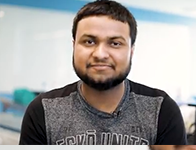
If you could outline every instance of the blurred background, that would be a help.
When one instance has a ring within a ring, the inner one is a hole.
[[[43,0],[0,0],[0,144],[18,144],[20,133],[21,123],[25,110],[28,105],[38,94],[52,89],[61,87],[78,80],[72,68],[72,37],[71,32],[73,19],[77,11],[89,1],[83,0],[57,0],[53,1]],[[138,23],[138,33],[133,60],[132,69],[128,77],[131,80],[156,88],[164,90],[178,103],[183,115],[185,124],[190,143],[194,144],[194,131],[196,96],[196,38],[196,0],[166,0],[162,1],[152,0],[118,0],[128,8],[134,15]]]

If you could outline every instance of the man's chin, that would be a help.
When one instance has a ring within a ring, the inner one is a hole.
[[[89,80],[94,82],[95,83],[103,83],[103,84],[109,81],[112,81],[116,78],[112,76],[100,75],[91,76],[87,75],[87,77]]]
[[[101,91],[105,91],[113,88],[112,84],[108,82],[89,82],[91,83],[86,83],[88,86],[96,90]]]
[[[85,84],[94,89],[100,91],[105,91],[113,88],[117,85],[114,85],[114,80],[112,79],[98,79],[100,80],[96,79],[97,80],[90,78],[87,79],[89,80],[82,80]]]

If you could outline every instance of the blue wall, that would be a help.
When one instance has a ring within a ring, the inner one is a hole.
[[[15,5],[20,6],[24,6],[37,8],[48,9],[58,10],[63,11],[67,11],[75,13],[85,4],[87,3],[86,1],[78,0],[0,0],[0,4]],[[192,25],[196,24],[196,18],[187,17],[173,14],[160,12],[156,11],[149,10],[132,7],[128,7],[128,8],[133,14],[137,20],[145,21],[158,22],[173,24]]]

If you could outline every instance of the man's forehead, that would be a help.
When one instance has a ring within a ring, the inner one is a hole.
[[[103,34],[122,34],[129,35],[129,25],[126,23],[125,23],[111,19],[109,19],[106,17],[88,17],[79,21],[77,29],[77,32],[80,32],[82,34],[88,32],[92,34],[98,34],[96,35]]]

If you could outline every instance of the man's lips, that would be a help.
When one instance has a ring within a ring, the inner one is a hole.
[[[104,64],[91,64],[93,65],[89,65],[88,68],[93,68],[97,70],[104,70],[113,68],[113,66],[112,65]]]

